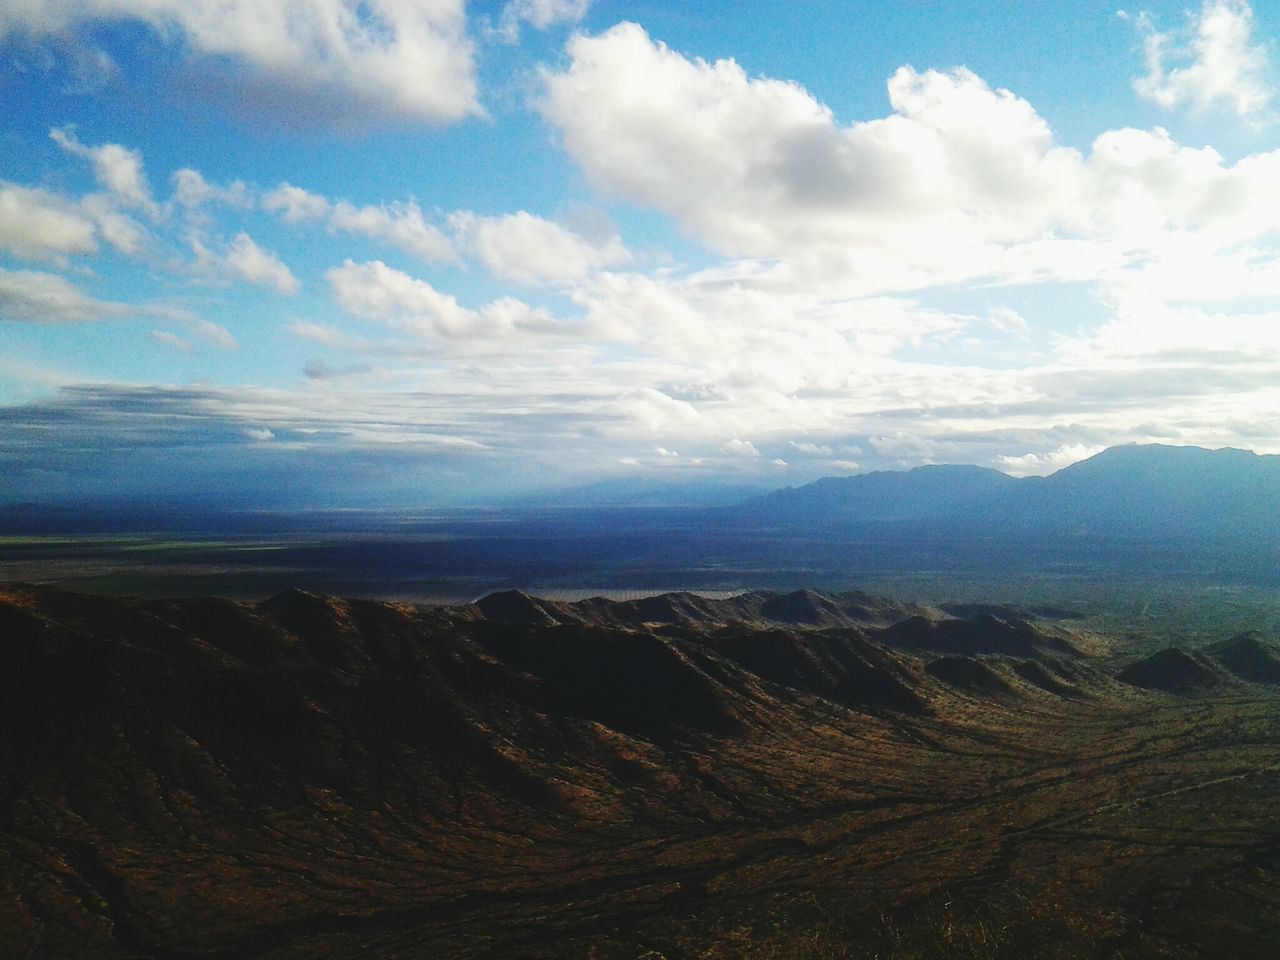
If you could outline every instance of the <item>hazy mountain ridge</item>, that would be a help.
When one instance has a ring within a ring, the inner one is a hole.
[[[1265,545],[1280,532],[1280,457],[1230,448],[1216,450],[1155,444],[1113,447],[1046,477],[1013,478],[999,472],[968,466],[938,466],[824,479],[802,487],[781,490],[725,511],[736,522],[753,521],[772,528],[863,526],[932,531],[942,536],[963,531],[991,536],[1023,538],[1073,537],[1232,541],[1254,548]]]

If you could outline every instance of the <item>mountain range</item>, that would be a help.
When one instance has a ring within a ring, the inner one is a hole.
[[[1280,457],[1230,448],[1211,450],[1193,446],[1129,445],[1110,448],[1046,477],[1015,478],[995,470],[972,466],[930,465],[902,472],[879,472],[822,480],[800,487],[782,489],[721,511],[725,522],[754,524],[765,529],[856,527],[934,532],[939,535],[980,532],[993,536],[1035,539],[1055,537],[1203,541],[1247,547],[1273,546],[1280,531]]]

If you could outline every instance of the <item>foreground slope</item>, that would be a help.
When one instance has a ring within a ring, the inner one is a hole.
[[[856,595],[751,595],[722,602],[675,594],[649,602],[556,604],[511,595],[474,606],[430,609],[288,592],[263,603],[116,600],[13,586],[0,594],[0,955],[18,957],[163,957],[798,956],[824,938],[850,956],[899,955],[917,941],[937,956],[940,930],[1000,930],[990,945],[1010,956],[1269,956],[1280,915],[1280,864],[1271,799],[1280,781],[1280,722],[1272,688],[1242,680],[1195,700],[1121,683],[1065,629],[985,611],[972,621]]]

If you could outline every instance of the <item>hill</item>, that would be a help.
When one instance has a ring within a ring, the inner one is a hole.
[[[1275,644],[1267,641],[1258,632],[1248,632],[1207,646],[1200,651],[1239,678],[1248,682],[1270,685],[1280,685],[1280,648]]]
[[[457,607],[418,607],[289,590],[266,601],[109,599],[29,586],[0,587],[0,956],[30,958],[581,957],[886,955],[908,940],[925,956],[952,955],[958,938],[981,935],[988,956],[1092,955],[1269,957],[1279,916],[1280,884],[1265,866],[1275,841],[1271,799],[1280,758],[1276,695],[1264,686],[1215,688],[1194,707],[1112,682],[1064,628],[981,613],[968,619],[857,594],[751,594],[716,602],[680,593],[645,601],[559,604],[512,592]],[[1242,640],[1223,647],[1222,656],[1255,648]]]

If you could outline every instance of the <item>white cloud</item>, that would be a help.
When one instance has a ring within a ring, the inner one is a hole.
[[[1047,125],[1027,103],[1006,91],[993,90],[969,71],[918,73],[904,66],[888,82],[892,116],[844,127],[804,89],[793,83],[749,77],[736,62],[690,60],[653,41],[635,24],[623,24],[597,37],[577,37],[569,42],[570,67],[547,75],[543,113],[559,129],[564,147],[594,182],[624,197],[667,212],[718,251],[732,255],[809,257],[815,274],[825,267],[905,283],[919,266],[937,274],[950,261],[960,276],[974,273],[974,246],[1031,239],[1073,213],[1083,161],[1077,152],[1056,145]]]
[[[330,231],[361,235],[393,245],[428,263],[452,261],[457,259],[452,243],[439,228],[427,222],[418,204],[414,200],[358,206],[345,200],[331,201],[327,198],[288,183],[282,183],[262,196],[262,208],[293,224],[324,222]]]
[[[631,256],[615,234],[597,242],[592,242],[561,225],[523,211],[499,217],[480,216],[461,210],[450,217],[450,223],[463,245],[497,277],[525,285],[554,284],[580,279],[599,268],[627,262]]]
[[[38,38],[59,35],[100,21],[131,20],[151,26],[162,40],[181,39],[189,51],[238,63],[251,69],[264,82],[259,93],[283,85],[294,110],[321,99],[328,105],[330,122],[358,123],[396,118],[447,123],[478,113],[472,43],[467,36],[464,0],[430,0],[424,3],[393,0],[201,0],[48,0],[39,3],[8,3],[0,7],[0,39],[12,32]]]
[[[310,430],[352,447],[511,450],[554,471],[632,461],[641,449],[645,467],[707,465],[782,481],[768,454],[789,451],[791,483],[826,473],[960,460],[1044,473],[1069,454],[1159,430],[1186,442],[1280,444],[1280,317],[1273,308],[1280,291],[1280,150],[1229,162],[1211,147],[1185,147],[1160,128],[1105,130],[1085,152],[1063,148],[1031,105],[969,73],[900,70],[889,80],[887,116],[845,124],[797,85],[748,76],[733,62],[709,64],[672,53],[632,26],[572,41],[566,70],[547,77],[545,111],[578,164],[603,188],[666,212],[702,244],[731,258],[695,270],[631,257],[610,223],[553,222],[522,210],[503,216],[421,209],[413,200],[360,205],[283,183],[265,191],[179,169],[153,223],[142,229],[137,196],[150,197],[140,154],[122,147],[103,162],[102,189],[80,198],[0,183],[0,245],[14,255],[58,263],[112,246],[131,255],[150,251],[148,279],[173,282],[173,247],[188,242],[196,252],[195,280],[242,279],[289,293],[299,282],[279,257],[251,240],[268,214],[298,226],[306,249],[329,249],[328,293],[339,309],[281,322],[292,337],[280,359],[303,383],[293,391],[247,391],[229,432],[243,448],[247,430],[271,429],[282,447]],[[163,315],[153,341],[178,349],[237,346],[231,330],[158,308],[93,299],[87,281],[29,272],[0,275],[0,309],[7,319],[49,322]],[[377,260],[350,259],[355,235],[394,246],[426,262],[482,264],[493,278],[443,269],[422,280]],[[559,315],[511,297],[475,293],[496,280],[551,288],[537,292]],[[1068,280],[1080,287],[1059,292],[1031,285]],[[378,367],[349,366],[353,358],[377,358]]]
[[[280,215],[287,223],[319,222],[329,214],[330,204],[327,198],[285,182],[263,196],[262,207],[269,212]]]
[[[221,325],[193,316],[185,318],[179,316],[174,318],[181,321],[189,332],[213,346],[227,350],[237,349],[239,345],[237,340],[231,332]]]
[[[517,40],[521,23],[526,23],[538,30],[545,30],[554,25],[564,23],[576,23],[584,17],[590,7],[592,0],[510,0],[503,8],[499,18],[497,31],[500,36],[509,41]]]
[[[1199,15],[1193,18],[1193,35],[1188,43],[1180,45],[1180,38],[1175,32],[1156,32],[1146,14],[1138,19],[1138,27],[1145,32],[1144,45],[1148,73],[1132,85],[1139,95],[1167,109],[1186,104],[1202,111],[1221,103],[1241,117],[1253,117],[1263,112],[1271,100],[1269,52],[1265,45],[1252,42],[1252,24],[1253,12],[1247,0],[1205,0]],[[1181,62],[1182,66],[1169,66]]]
[[[1017,311],[1010,307],[999,305],[995,305],[988,308],[986,312],[988,322],[997,332],[1011,335],[1019,339],[1026,339],[1030,332],[1026,319]]]
[[[650,433],[671,436],[689,435],[691,431],[698,431],[705,428],[705,424],[697,408],[691,403],[673,398],[661,391],[650,387],[641,387],[620,393],[601,405],[600,412],[616,417],[621,427],[620,433],[624,435],[638,426]]]
[[[514,338],[559,333],[566,329],[549,314],[510,297],[498,298],[477,310],[462,306],[454,296],[441,292],[428,283],[377,261],[359,264],[347,259],[342,267],[332,269],[326,274],[336,303],[351,315],[409,333],[429,342],[441,337],[469,341],[472,345],[503,349],[516,346]]]
[[[1072,464],[1093,456],[1102,451],[1103,447],[1081,444],[1068,444],[1043,453],[1029,453],[1017,456],[1001,455],[993,458],[993,463],[1004,472],[1014,476],[1045,476]]]
[[[37,271],[11,271],[0,267],[0,319],[44,323],[56,323],[94,321],[131,312],[131,308],[125,304],[94,299],[61,276]]]
[[[155,207],[144,170],[141,152],[111,142],[94,147],[86,146],[78,140],[72,127],[51,129],[50,137],[69,153],[89,160],[97,180],[125,205],[155,212]]]
[[[225,327],[193,316],[184,317],[179,312],[169,317],[182,323],[188,333],[210,345],[226,350],[236,349],[239,345],[236,339]],[[195,352],[195,347],[186,339],[172,331],[154,330],[151,335],[153,339],[188,354]]]
[[[461,306],[455,297],[440,292],[426,282],[394,269],[379,260],[361,264],[347,260],[342,267],[332,269],[326,273],[336,302],[346,311],[358,317],[378,321],[426,335],[436,333],[448,336],[465,336],[475,327],[476,313]]]
[[[829,456],[833,454],[832,446],[816,444],[809,442],[802,442],[790,441],[790,446],[802,453],[812,456]]]
[[[139,255],[151,238],[146,228],[120,209],[112,196],[98,193],[86,196],[80,200],[80,207],[93,221],[101,237],[115,249],[129,256]]]
[[[174,172],[172,179],[174,186],[173,201],[182,207],[190,210],[212,203],[219,203],[241,209],[249,209],[253,203],[249,188],[241,181],[235,181],[225,186],[221,186],[208,182],[198,170],[183,168]]]
[[[733,456],[752,457],[760,457],[760,452],[753,443],[738,438],[734,438],[722,445],[721,450],[722,453]]]
[[[25,259],[40,260],[57,260],[69,254],[93,253],[97,248],[94,222],[74,205],[47,191],[0,182],[0,248]]]
[[[622,24],[601,35],[570,40],[568,68],[546,74],[542,112],[558,130],[565,149],[593,182],[621,197],[665,212],[712,249],[729,256],[767,258],[782,263],[795,281],[848,296],[942,286],[979,278],[1016,282],[1097,278],[1147,256],[1181,231],[1201,232],[1220,248],[1272,231],[1280,218],[1280,153],[1261,153],[1228,165],[1214,149],[1180,147],[1164,129],[1104,131],[1087,155],[1057,143],[1048,125],[1027,102],[961,68],[947,73],[899,68],[887,83],[891,115],[842,126],[825,106],[796,84],[749,76],[734,61],[693,61],[654,41],[635,24]]]
[[[54,324],[90,322],[116,318],[150,316],[181,325],[188,333],[209,345],[228,350],[238,348],[237,340],[225,327],[198,317],[183,309],[156,303],[132,304],[96,299],[64,277],[40,271],[11,271],[0,267],[0,321],[9,321]],[[194,351],[190,342],[172,331],[155,330],[151,334],[153,339],[186,353]]]
[[[300,285],[295,276],[274,252],[263,250],[245,233],[241,232],[234,237],[221,258],[221,262],[232,275],[251,283],[272,287],[284,294],[296,293]]]
[[[390,243],[429,263],[452,260],[455,256],[450,241],[439,229],[425,221],[417,203],[412,201],[373,206],[369,205],[358,207],[345,201],[338,201],[332,208],[327,221],[331,229],[364,235]]]

